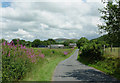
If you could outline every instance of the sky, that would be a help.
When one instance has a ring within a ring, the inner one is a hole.
[[[89,39],[91,39],[96,38],[100,36],[99,31],[97,25],[102,23],[101,22],[100,17],[101,15],[98,10],[98,8],[103,8],[104,6],[101,0],[43,0],[23,0],[25,1],[17,0],[6,0],[6,3],[5,0],[1,2],[0,3],[0,27],[1,33],[0,38],[3,38],[9,41],[10,41],[15,38],[17,38],[32,41],[35,39],[46,40],[50,38],[56,39],[57,38],[69,38],[80,39],[81,37],[85,37]]]

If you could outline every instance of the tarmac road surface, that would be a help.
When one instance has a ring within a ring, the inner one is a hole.
[[[84,81],[91,82],[89,81],[97,82],[95,81],[104,82],[112,82],[110,81],[114,82],[118,80],[114,78],[108,75],[107,75],[104,73],[94,68],[90,67],[87,66],[77,61],[78,52],[79,50],[77,49],[73,55],[67,59],[59,63],[54,72],[52,79],[52,81]]]

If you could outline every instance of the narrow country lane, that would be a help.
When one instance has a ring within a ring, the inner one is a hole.
[[[77,49],[73,55],[67,59],[59,63],[54,72],[54,74],[52,78],[52,81],[116,81],[116,79],[108,75],[107,75],[100,71],[91,67],[89,67],[77,61],[78,52],[79,50]]]

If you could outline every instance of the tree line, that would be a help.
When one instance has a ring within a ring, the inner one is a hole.
[[[31,42],[32,41],[27,41],[22,39],[22,40],[15,38],[16,39],[12,39],[10,42],[12,42],[13,41],[15,45],[18,43],[17,41],[19,41],[20,46],[21,45],[29,47],[33,47],[46,46],[54,44],[63,44],[65,46],[69,46],[70,43],[75,43],[77,42],[71,39],[67,39],[62,43],[57,42],[53,39],[50,39],[42,41],[39,39],[35,39]],[[5,42],[4,41],[8,42],[7,40],[3,39],[1,39],[1,42]]]
[[[17,43],[24,46],[31,47],[38,47],[42,45],[46,46],[52,44],[56,44],[55,40],[51,39],[46,40],[42,41],[39,39],[35,39],[35,40],[31,42],[32,41],[27,41],[22,39],[22,40],[15,38],[17,39],[13,39],[9,42],[11,42],[13,41],[14,45],[17,45]],[[4,41],[8,42],[7,40],[3,39],[1,39],[1,42],[5,42]],[[18,41],[19,41],[19,42],[18,43]]]

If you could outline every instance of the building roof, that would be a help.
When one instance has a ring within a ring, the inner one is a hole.
[[[60,44],[56,44],[54,45],[50,45],[52,46],[56,46],[57,48],[57,46],[61,47],[65,45]]]
[[[76,45],[76,43],[71,43],[68,45]]]

